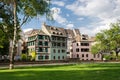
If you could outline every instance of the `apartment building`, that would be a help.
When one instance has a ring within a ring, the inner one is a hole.
[[[34,59],[38,61],[39,60],[49,60],[50,52],[49,54],[50,50],[49,44],[50,46],[49,41],[49,36],[47,35],[41,30],[35,29],[37,30],[33,30],[29,36],[28,39],[27,43],[28,45],[29,55],[32,55],[32,53],[36,53],[36,59]]]
[[[71,51],[72,47],[72,43],[79,40],[80,39],[79,36],[80,38],[80,33],[79,29],[72,29],[74,30],[70,29],[65,29],[65,30],[67,37],[67,58],[70,58],[70,54],[72,54]],[[78,38],[79,38],[79,39],[78,40]]]
[[[67,38],[64,28],[55,27],[53,26],[49,26],[44,23],[42,26],[42,31],[48,35],[49,35],[50,41],[50,47],[49,45],[50,49],[50,57],[49,55],[51,61],[52,60],[65,60],[67,57],[67,52],[66,54],[67,47],[66,43],[67,45]]]
[[[41,31],[40,29],[36,29],[32,30],[33,31],[29,33],[27,42],[28,44],[29,53],[30,53],[29,55],[33,54],[31,53],[34,52],[36,53],[36,59],[37,61],[42,60],[65,60],[67,57],[66,51],[67,49],[67,38],[64,28],[60,28],[52,26],[49,26],[44,23],[42,26],[42,27]]]
[[[80,41],[76,41],[72,43],[72,47],[71,52],[73,54],[70,54],[70,58],[79,58],[81,60],[101,60],[101,55],[99,54],[95,54],[95,55],[91,53],[91,47],[93,42],[94,42],[93,38],[89,38],[89,36],[84,34],[82,35],[81,36],[81,40]]]

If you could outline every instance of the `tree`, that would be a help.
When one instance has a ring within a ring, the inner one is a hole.
[[[107,52],[112,53],[110,52],[115,51],[116,55],[116,58],[118,58],[118,54],[119,52],[118,48],[120,48],[120,23],[113,23],[115,24],[111,24],[111,26],[109,30],[103,30],[99,33],[96,34],[96,42],[98,43],[92,46],[92,51],[91,49],[92,53],[100,53]]]
[[[6,33],[4,33],[0,28],[0,55],[8,55],[9,51],[8,53],[9,49],[9,41],[7,35],[6,37]]]
[[[14,65],[14,56],[16,47],[17,39],[17,34],[18,30],[22,27],[21,26],[34,17],[38,15],[42,15],[46,14],[47,18],[51,19],[49,18],[51,18],[50,14],[49,3],[51,1],[47,0],[0,0],[0,6],[1,6],[0,8],[5,8],[2,10],[4,10],[11,14],[11,19],[12,17],[11,21],[13,29],[13,33],[12,34],[13,36],[11,40],[12,42],[12,44],[10,56],[10,69],[13,69]],[[24,17],[19,16],[21,15]],[[7,26],[9,26],[8,24]],[[6,19],[6,16],[5,17]],[[4,25],[3,26],[4,28]]]

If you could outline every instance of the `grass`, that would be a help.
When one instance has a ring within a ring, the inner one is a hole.
[[[43,66],[38,66],[24,67],[20,67],[13,70],[3,69],[5,70],[0,70],[0,80],[120,80],[120,64],[118,63],[92,63],[88,64],[82,64],[66,65],[59,65]]]

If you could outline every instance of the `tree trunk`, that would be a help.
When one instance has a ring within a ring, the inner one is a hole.
[[[9,69],[13,69],[14,67],[14,57],[16,45],[16,40],[17,26],[17,15],[16,10],[17,6],[17,2],[16,1],[18,0],[13,0],[13,9],[14,23],[14,33],[13,37],[11,50],[10,55],[10,64]]]

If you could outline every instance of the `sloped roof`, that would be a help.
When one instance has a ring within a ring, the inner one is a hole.
[[[60,36],[66,36],[66,33],[64,28],[57,27],[45,25],[46,28],[51,35]]]
[[[45,33],[41,30],[40,29],[38,34],[41,35],[46,35],[46,33]]]
[[[72,37],[73,39],[75,35],[74,34],[73,30],[69,29],[65,29],[65,31],[67,35]]]

